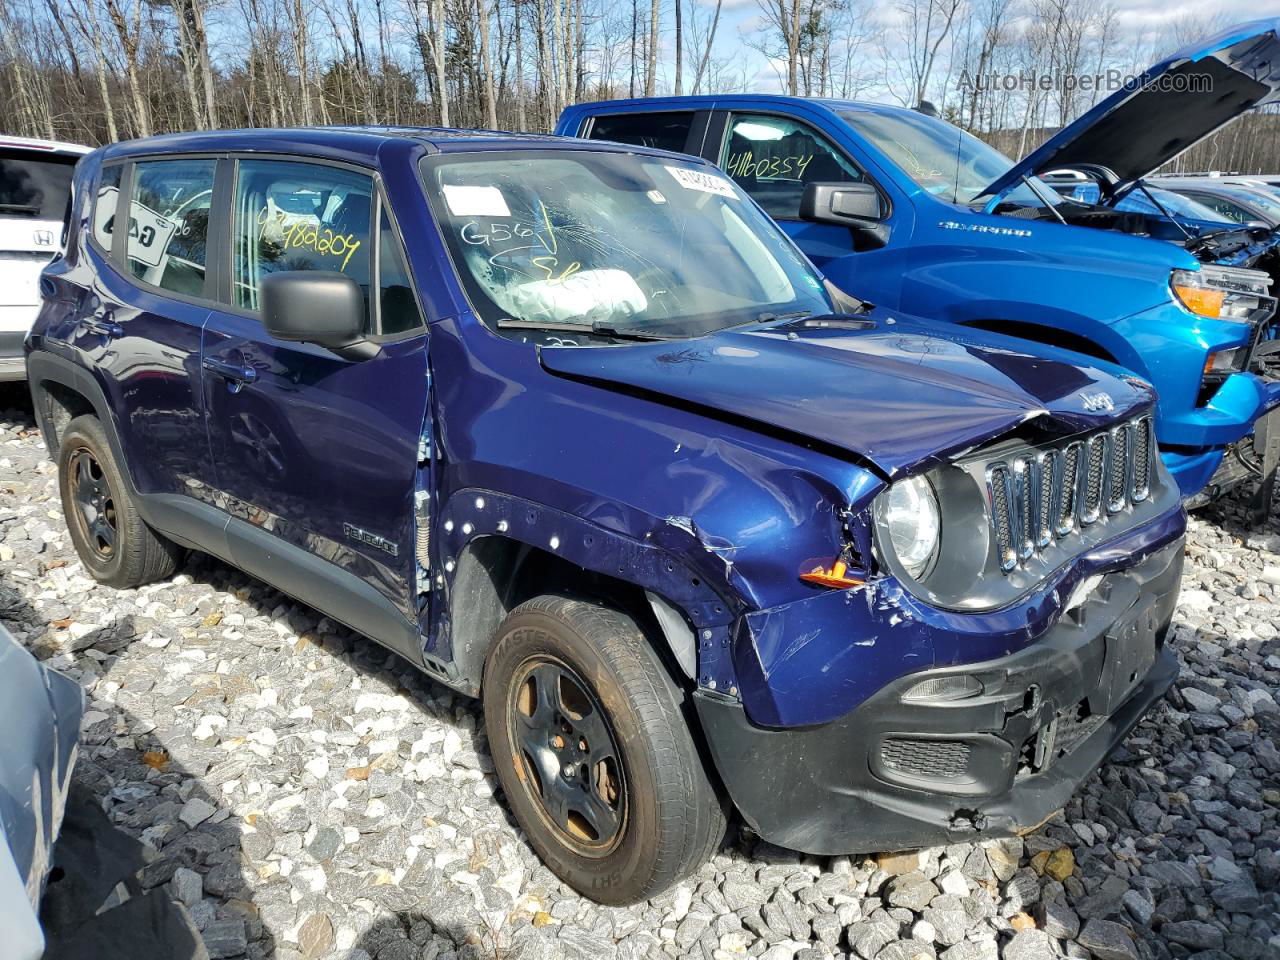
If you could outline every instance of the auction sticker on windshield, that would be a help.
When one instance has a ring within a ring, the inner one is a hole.
[[[717,195],[736,200],[736,194],[731,184],[723,177],[705,172],[670,166],[663,166],[683,188]]]

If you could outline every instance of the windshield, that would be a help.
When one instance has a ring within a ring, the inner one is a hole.
[[[1013,166],[1013,161],[981,140],[940,119],[909,110],[882,113],[863,110],[841,110],[841,117],[890,158],[916,183],[931,194],[954,203],[973,204],[990,184]],[[1025,184],[1010,191],[1002,198],[1003,202],[1042,208],[1046,202]],[[1031,178],[1051,204],[1060,201],[1055,192],[1037,178]]]
[[[820,278],[767,216],[715,168],[659,157],[573,150],[442,157],[426,165],[433,206],[473,305],[490,326],[511,323],[609,328],[664,337],[696,336],[730,326],[792,314],[830,313],[833,307]]]
[[[1193,199],[1169,190],[1148,185],[1145,192],[1140,189],[1135,189],[1126,194],[1115,206],[1117,210],[1160,216],[1167,216],[1153,201],[1152,196],[1170,214],[1179,219],[1203,221],[1214,223],[1229,223],[1220,213]],[[1100,195],[1097,183],[1087,183],[1074,188],[1069,195],[1074,199],[1088,203],[1097,203]]]
[[[43,155],[36,158],[29,153],[8,152],[0,155],[0,217],[17,216],[35,219],[62,221],[65,215],[76,158],[59,159]]]

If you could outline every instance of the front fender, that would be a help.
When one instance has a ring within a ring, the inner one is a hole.
[[[438,520],[437,561],[444,571],[438,576],[447,608],[463,613],[476,598],[459,594],[458,583],[469,551],[486,538],[497,537],[559,556],[585,571],[632,584],[662,598],[689,621],[696,635],[696,681],[705,688],[737,691],[729,645],[732,626],[748,607],[731,585],[723,563],[714,550],[700,540],[695,530],[678,523],[653,521],[639,538],[621,533],[594,519],[573,514],[499,491],[469,488],[456,491],[447,501]],[[434,635],[434,657],[461,662],[470,654],[453,643],[451,618],[440,616]]]

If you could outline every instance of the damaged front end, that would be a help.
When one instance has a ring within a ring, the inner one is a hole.
[[[1054,813],[1172,684],[1177,664],[1164,642],[1178,593],[1185,522],[1176,486],[1155,455],[1150,419],[1141,413],[1108,429],[1036,442],[1011,437],[957,457],[913,478],[932,489],[937,507],[907,504],[921,516],[937,511],[939,532],[928,552],[894,527],[887,492],[850,519],[847,572],[866,581],[840,590],[816,588],[809,598],[743,616],[734,647],[742,704],[702,689],[695,698],[715,763],[735,803],[754,830],[772,842],[818,855],[900,849],[1027,831]]]

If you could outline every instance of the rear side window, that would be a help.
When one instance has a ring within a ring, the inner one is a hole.
[[[236,306],[255,311],[259,308],[258,293],[261,279],[272,272],[306,270],[340,272],[354,279],[364,291],[367,311],[372,259],[371,227],[373,187],[371,177],[339,168],[303,162],[243,159],[238,163],[233,228],[233,301]]]
[[[123,164],[115,164],[102,169],[94,205],[93,222],[93,237],[102,248],[109,253],[112,249],[113,235]]]
[[[213,159],[177,159],[139,162],[134,167],[125,260],[130,273],[144,283],[187,296],[201,297],[205,294],[206,248],[215,166]]]
[[[694,114],[688,111],[624,114],[595,117],[590,128],[589,138],[663,149],[681,153],[686,152],[686,145]]]
[[[819,133],[808,126],[786,118],[764,115],[735,114],[732,118],[719,165],[774,219],[799,219],[801,201],[806,184],[860,181],[865,179],[859,170]]]
[[[0,150],[0,218],[16,217],[35,220],[62,221],[66,215],[76,157],[64,158],[22,151]]]

